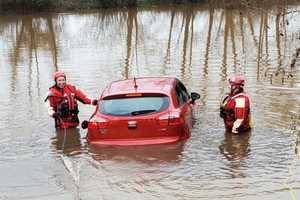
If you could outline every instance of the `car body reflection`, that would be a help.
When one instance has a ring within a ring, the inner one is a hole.
[[[90,144],[88,148],[91,155],[93,159],[99,161],[104,160],[125,161],[130,161],[132,160],[145,163],[168,162],[180,162],[182,153],[184,149],[185,143],[184,141],[171,144],[156,145],[140,146],[102,146]]]

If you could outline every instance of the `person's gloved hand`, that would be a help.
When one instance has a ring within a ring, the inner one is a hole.
[[[88,128],[88,121],[84,120],[81,124],[81,127],[84,129]]]
[[[225,118],[226,114],[224,107],[220,107],[220,116],[221,118]]]
[[[232,129],[232,133],[233,133],[237,134],[238,132],[236,128],[234,126]]]
[[[98,104],[98,100],[97,99],[93,99],[92,101],[92,105],[96,106]]]
[[[243,121],[242,119],[237,119],[234,123],[232,129],[232,133],[238,134],[236,133],[238,133],[238,129],[239,129]]]
[[[55,119],[59,117],[59,113],[55,112],[56,113],[53,113],[52,117],[55,118]]]

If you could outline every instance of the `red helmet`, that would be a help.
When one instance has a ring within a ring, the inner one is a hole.
[[[229,82],[232,87],[232,85],[239,86],[244,86],[245,80],[243,76],[239,75],[235,75],[229,78]]]
[[[64,72],[60,71],[56,71],[53,75],[53,78],[55,82],[57,78],[62,77],[66,78],[66,76]]]

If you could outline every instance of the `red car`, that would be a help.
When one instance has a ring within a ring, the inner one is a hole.
[[[113,145],[136,145],[159,144],[170,143],[189,138],[194,119],[193,112],[195,101],[201,97],[198,93],[188,93],[184,85],[177,78],[163,77],[148,77],[146,78],[136,78],[113,82],[105,88],[101,95],[95,111],[88,122],[83,122],[82,127],[88,128],[87,141],[92,144]]]

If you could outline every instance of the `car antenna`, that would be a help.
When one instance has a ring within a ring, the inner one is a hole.
[[[133,78],[134,82],[134,88],[137,89],[138,87],[137,83],[136,82],[136,78],[135,77]]]

